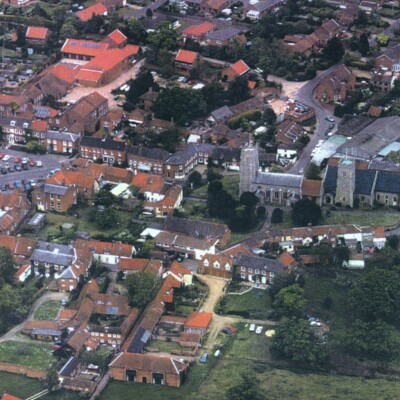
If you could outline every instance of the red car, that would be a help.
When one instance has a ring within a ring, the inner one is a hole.
[[[11,190],[15,188],[13,183],[11,182],[8,183],[8,188]]]
[[[21,163],[21,158],[19,157],[15,157],[14,162],[17,163]]]
[[[0,159],[1,159],[6,155],[4,153],[0,153]]]
[[[29,162],[29,166],[34,167],[36,166],[36,162],[33,160],[29,160],[28,164]]]

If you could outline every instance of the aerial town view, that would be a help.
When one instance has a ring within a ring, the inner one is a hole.
[[[400,400],[400,1],[376,0],[0,0],[0,400],[323,400]]]

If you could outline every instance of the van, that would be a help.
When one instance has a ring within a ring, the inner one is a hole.
[[[249,328],[250,333],[251,332],[254,332],[256,328],[256,325],[255,324],[251,324]]]

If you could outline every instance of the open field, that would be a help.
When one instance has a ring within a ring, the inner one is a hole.
[[[39,370],[47,370],[53,363],[55,361],[53,357],[51,345],[26,343],[11,341],[8,341],[0,343],[0,362],[11,363],[32,368]]]
[[[34,319],[39,320],[55,320],[59,312],[61,305],[59,301],[57,300],[52,300],[42,304],[37,310],[34,316]]]

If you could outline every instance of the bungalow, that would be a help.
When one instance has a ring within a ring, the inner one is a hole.
[[[205,35],[205,44],[209,45],[220,46],[227,46],[236,39],[240,40],[244,45],[248,39],[241,33],[243,32],[241,29],[233,27],[227,27],[218,30],[214,30],[210,32]]]
[[[40,27],[28,26],[25,37],[26,37],[26,41],[28,45],[44,46],[46,43],[50,33],[49,29],[44,27]]]
[[[225,81],[229,82],[233,81],[237,78],[246,74],[250,71],[250,67],[242,60],[238,60],[238,61],[223,69],[221,73],[222,79]]]
[[[183,382],[188,366],[183,360],[172,357],[153,354],[135,354],[127,352],[120,352],[109,365],[110,376],[114,379],[122,381],[128,381],[144,383],[165,385],[175,387],[180,387]]]
[[[191,312],[187,318],[184,324],[184,332],[197,333],[203,335],[205,334],[211,323],[213,315],[212,313],[202,312]]]
[[[196,67],[199,61],[200,57],[199,53],[192,51],[184,50],[180,49],[177,54],[175,58],[174,65],[176,69],[186,72]]]

